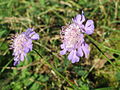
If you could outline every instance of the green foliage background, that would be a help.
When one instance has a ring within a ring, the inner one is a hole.
[[[93,89],[98,90],[118,90],[120,86],[120,30],[119,26],[120,22],[120,4],[119,0],[0,0],[0,88],[3,90],[44,90],[85,90]],[[81,9],[85,12],[85,16],[89,19],[94,20],[95,24],[95,31],[93,35],[89,36],[86,35],[86,40],[89,44],[91,48],[91,52],[88,59],[82,58],[79,63],[72,64],[67,58],[67,55],[63,56],[59,56],[60,48],[61,43],[59,34],[60,34],[61,27],[71,22],[72,18],[81,13]],[[12,52],[9,47],[11,40],[11,36],[17,33],[20,33],[26,30],[28,28],[34,28],[36,32],[40,34],[40,40],[34,42],[34,47],[33,45],[34,50],[30,52],[27,56],[25,60],[15,67],[13,65],[13,59]]]

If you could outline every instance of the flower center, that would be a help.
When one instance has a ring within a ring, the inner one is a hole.
[[[65,44],[66,48],[70,49],[71,48],[75,48],[76,45],[81,38],[80,39],[80,34],[81,34],[79,26],[77,26],[77,25],[73,23],[73,24],[68,25],[63,31],[62,33],[65,34],[61,36],[65,39],[63,41]]]
[[[25,35],[23,34],[20,35],[16,37],[18,38],[15,38],[14,43],[14,45],[13,45],[16,51],[17,50],[23,51],[24,47],[24,43],[27,42],[27,39]]]

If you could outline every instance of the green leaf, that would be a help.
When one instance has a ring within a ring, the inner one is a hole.
[[[116,80],[119,81],[120,81],[120,72],[117,72],[115,76],[116,76]]]
[[[5,30],[0,30],[0,38],[8,31]]]

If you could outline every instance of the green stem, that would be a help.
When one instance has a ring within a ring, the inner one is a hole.
[[[116,50],[110,48],[104,45],[100,44],[92,38],[91,37],[87,35],[87,36],[92,42],[95,47],[101,52],[104,57],[105,58],[106,58],[109,63],[114,67],[116,67],[111,61],[104,53],[100,48],[104,48],[108,50],[113,51],[120,54],[120,52]]]
[[[5,69],[13,60],[13,57],[2,69],[0,72],[1,74]]]
[[[110,48],[102,44],[100,44],[88,35],[86,35],[93,43],[101,48],[104,48],[115,53],[120,54],[120,51]]]
[[[120,69],[116,67],[110,60],[104,53],[100,48],[104,48],[109,50],[112,51],[119,53],[120,53],[120,52],[119,52],[116,50],[112,49],[100,44],[88,35],[87,36],[92,42],[95,47],[101,52],[103,56],[113,67],[117,68],[118,72],[119,70]],[[83,78],[85,79],[94,68],[94,65],[93,65],[88,72]]]
[[[54,70],[54,72],[66,81],[74,88],[76,88],[74,89],[79,88],[75,85],[72,84],[74,83],[72,83],[66,78],[61,74],[50,64],[45,60],[44,61],[48,66]],[[35,52],[42,58],[42,57],[37,50],[34,49]]]

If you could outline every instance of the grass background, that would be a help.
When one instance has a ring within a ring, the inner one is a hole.
[[[120,4],[119,0],[0,0],[0,88],[3,90],[44,90],[85,90],[118,90],[120,87],[120,30],[119,26],[120,22]],[[81,58],[80,62],[73,64],[67,59],[67,55],[61,56],[59,55],[60,49],[60,45],[61,43],[59,34],[60,34],[61,27],[71,22],[72,18],[81,13],[81,9],[85,12],[85,16],[89,19],[94,20],[95,24],[95,30],[94,34],[90,36],[86,35],[86,42],[91,46],[91,51],[90,55],[88,59]],[[13,65],[13,59],[12,52],[9,47],[11,40],[11,36],[17,33],[20,33],[26,30],[28,28],[34,28],[36,32],[40,34],[40,40],[34,42],[33,49],[35,49],[28,54],[25,60],[15,67]]]

